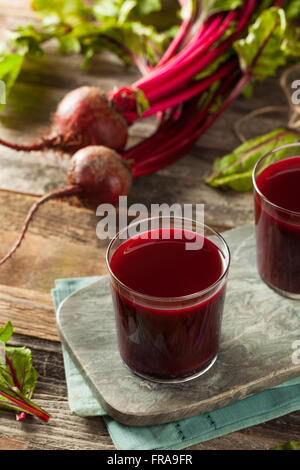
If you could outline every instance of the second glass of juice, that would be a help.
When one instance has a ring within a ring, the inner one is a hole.
[[[180,382],[189,380],[202,374],[212,366],[216,360],[219,347],[222,317],[230,258],[229,249],[224,239],[217,232],[203,224],[187,219],[172,217],[159,217],[142,220],[131,225],[119,233],[111,242],[107,251],[107,264],[110,275],[112,295],[115,311],[119,351],[124,362],[135,374],[147,379],[159,382]]]
[[[254,168],[253,175],[255,214],[257,261],[258,270],[261,277],[269,286],[282,295],[294,299],[300,299],[300,144],[296,143],[279,147],[261,158]]]

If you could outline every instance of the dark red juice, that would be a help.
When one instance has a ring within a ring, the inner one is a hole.
[[[287,293],[300,294],[300,156],[282,159],[272,164],[262,171],[255,181],[260,193],[255,191],[255,214],[257,245],[257,259],[258,269],[263,279],[274,288]]]
[[[219,248],[208,239],[194,233],[194,237],[200,237],[204,247],[197,250],[186,250],[186,242],[191,243],[190,236],[192,232],[188,233],[180,229],[168,229],[169,239],[164,239],[164,228],[149,232],[152,236],[147,239],[137,235],[122,243],[113,255],[110,264],[111,270],[119,281],[129,288],[129,294],[125,295],[115,282],[113,285],[113,298],[115,305],[118,339],[120,352],[123,359],[131,369],[144,376],[159,380],[167,380],[191,376],[204,369],[215,359],[218,350],[222,313],[225,295],[225,281],[221,283],[224,272],[224,257]],[[176,297],[182,297],[169,305],[167,301]],[[206,295],[196,295],[205,289],[209,290]],[[130,293],[131,289],[140,294],[139,298]],[[151,301],[153,297],[161,299],[152,305]]]

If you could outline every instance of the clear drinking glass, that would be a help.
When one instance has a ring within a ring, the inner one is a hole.
[[[230,258],[229,248],[222,236],[207,226],[194,221],[176,217],[159,217],[146,219],[130,224],[131,236],[127,227],[116,235],[109,245],[106,258],[110,276],[112,296],[114,305],[119,351],[124,362],[134,373],[144,378],[159,382],[182,382],[201,375],[211,367],[216,360],[218,352],[222,317]],[[206,282],[210,275],[212,279],[215,274],[214,281],[207,284],[205,289],[194,290],[185,279],[190,279],[193,286],[206,276]],[[188,295],[182,295],[182,284],[186,284],[185,288],[192,288]],[[139,235],[132,235],[132,230],[140,227]],[[206,256],[206,262],[198,263],[202,256]],[[183,252],[188,247],[188,254]],[[173,294],[168,296],[168,289]]]
[[[300,299],[300,174],[300,143],[295,143],[279,147],[267,154],[258,161],[253,172],[255,218],[256,236],[257,264],[259,273],[264,282],[280,294],[293,299]]]

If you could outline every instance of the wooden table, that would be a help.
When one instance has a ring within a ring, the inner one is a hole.
[[[57,332],[50,290],[56,278],[88,276],[106,274],[105,251],[107,243],[97,239],[95,230],[98,219],[95,214],[84,209],[72,207],[66,202],[53,201],[42,207],[33,222],[22,246],[14,257],[0,269],[0,326],[10,319],[15,327],[12,344],[29,346],[32,351],[34,364],[40,376],[34,400],[53,416],[47,425],[29,417],[23,422],[17,422],[13,412],[0,411],[0,449],[115,449],[101,417],[83,418],[73,415],[69,411],[61,348]],[[151,203],[205,203],[205,221],[220,231],[252,221],[252,195],[217,191],[205,185],[204,178],[210,171],[214,158],[232,150],[239,142],[233,130],[233,123],[252,109],[267,105],[285,105],[285,99],[279,87],[277,77],[257,86],[254,97],[250,100],[240,97],[220,120],[203,136],[190,154],[177,163],[155,174],[135,181],[129,202],[141,202],[149,207]],[[45,57],[28,60],[14,90],[0,116],[1,136],[16,142],[30,141],[47,130],[50,117],[59,99],[69,90],[83,84],[99,85],[105,90],[132,82],[137,75],[135,69],[125,69],[116,59],[104,54],[96,60],[89,71],[80,70],[80,57],[63,57],[56,54],[55,45],[50,46]],[[65,185],[67,157],[61,158],[50,152],[27,154],[1,148],[0,197],[0,218],[1,254],[5,254],[17,237],[28,209],[38,197],[51,189]],[[300,411],[189,448],[191,449],[269,449],[288,440],[300,440]],[[29,0],[0,0],[1,27],[9,27],[30,21],[32,14]],[[246,125],[247,136],[253,136],[276,127],[284,122],[284,114],[273,115],[253,120]],[[151,132],[154,123],[150,120],[132,126],[130,142],[134,142]]]

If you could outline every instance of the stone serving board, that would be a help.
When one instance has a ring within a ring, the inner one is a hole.
[[[293,342],[300,339],[300,302],[281,297],[262,282],[257,272],[256,263],[254,226],[250,224],[223,233],[231,252],[231,260],[222,329],[220,349],[217,361],[207,373],[190,381],[179,384],[160,384],[142,379],[132,373],[122,361],[118,351],[113,310],[108,275],[103,277],[66,298],[59,308],[57,322],[59,334],[64,345],[108,415],[120,422],[129,425],[142,426],[174,421],[212,410],[249,396],[300,375],[300,365],[292,362]]]

